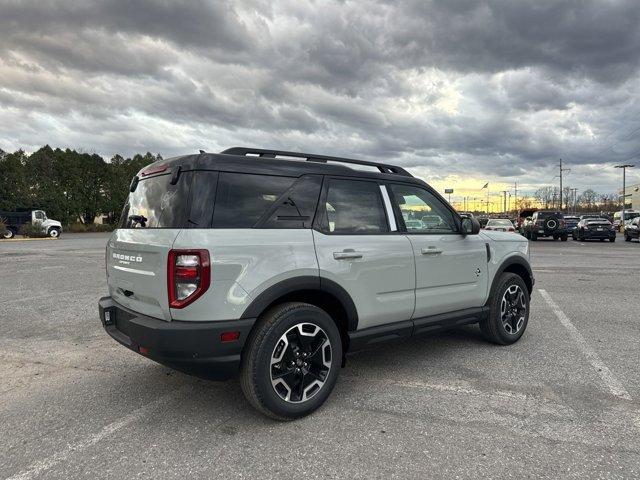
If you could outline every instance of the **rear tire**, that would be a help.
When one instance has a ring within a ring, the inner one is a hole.
[[[10,239],[14,237],[15,236],[15,232],[11,229],[9,228],[8,227],[3,235],[4,240],[5,239]]]
[[[504,273],[497,279],[497,285],[490,300],[490,310],[488,318],[480,322],[480,328],[485,340],[501,345],[513,344],[520,339],[527,327],[529,315],[529,303],[530,299],[528,290],[523,280],[519,275],[512,273]]]
[[[561,241],[566,242],[568,240],[568,236],[566,235],[562,235],[561,237]]]
[[[625,242],[630,242],[631,240],[631,238],[629,236],[625,235]]]
[[[611,241],[609,242],[613,242],[611,243],[615,242],[615,240],[617,239],[613,238],[608,239]]]
[[[259,320],[248,339],[243,352],[240,377],[242,389],[247,399],[257,410],[276,420],[287,421],[305,416],[313,412],[323,404],[335,386],[342,360],[342,342],[339,330],[331,317],[322,309],[306,303],[290,302],[278,305],[266,312]]]

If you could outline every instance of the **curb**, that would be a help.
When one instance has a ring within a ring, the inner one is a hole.
[[[14,242],[31,241],[52,240],[58,240],[59,237],[56,238],[50,237],[34,238],[26,237],[24,238],[0,239],[0,244],[6,242]]]

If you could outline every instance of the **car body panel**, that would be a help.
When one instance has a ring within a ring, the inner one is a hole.
[[[202,297],[183,309],[171,309],[172,318],[187,321],[202,321],[227,320],[239,317],[253,299],[272,286],[287,279],[308,276],[318,277],[319,271],[311,229],[183,229],[177,237],[173,249],[205,248],[209,251],[211,266],[211,285]]]
[[[413,316],[417,318],[445,313],[450,311],[482,306],[486,298],[487,286],[487,257],[485,241],[478,235],[442,234],[408,234],[415,255],[416,273],[416,308]],[[440,253],[430,253],[432,251]]]
[[[358,329],[410,319],[414,311],[416,278],[414,256],[410,241],[405,235],[392,233],[376,235],[334,235],[313,231],[320,276],[336,282],[348,292],[356,306],[359,320]],[[350,251],[362,256],[359,258],[335,258]]]
[[[118,229],[113,232],[107,243],[106,252],[106,262],[107,282],[110,295],[115,301],[127,308],[147,316],[170,321],[171,315],[168,304],[167,281],[167,269],[168,253],[180,231],[179,229]]]

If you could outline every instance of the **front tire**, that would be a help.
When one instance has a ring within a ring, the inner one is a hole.
[[[523,280],[519,275],[512,273],[504,273],[497,279],[497,284],[490,301],[490,310],[488,318],[480,322],[480,328],[486,340],[501,345],[511,345],[520,339],[526,329],[528,323],[530,298],[528,290]]]
[[[60,234],[60,229],[55,227],[53,227],[49,229],[48,233],[49,237],[54,238],[59,238]]]
[[[561,237],[561,241],[565,242],[568,241],[568,236],[566,235],[562,235]]]
[[[342,360],[342,342],[338,328],[332,318],[322,309],[306,303],[291,302],[277,305],[261,317],[248,339],[243,354],[241,369],[241,387],[247,399],[257,410],[274,419],[284,421],[296,419],[310,414],[323,404],[335,386]]]

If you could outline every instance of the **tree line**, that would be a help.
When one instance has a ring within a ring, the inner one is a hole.
[[[49,217],[58,220],[67,225],[77,222],[92,224],[97,215],[106,215],[108,223],[116,223],[128,194],[128,188],[134,175],[146,165],[161,159],[161,156],[148,153],[134,155],[131,159],[116,155],[107,162],[99,155],[79,152],[68,149],[53,149],[47,145],[29,155],[21,150],[11,153],[0,152],[0,210],[11,211],[22,208],[39,209],[46,211]]]
[[[621,204],[616,194],[612,193],[605,194],[596,192],[592,189],[586,189],[580,193],[569,187],[564,187],[562,194],[562,205],[560,205],[560,191],[558,187],[545,186],[540,188],[535,191],[533,196],[540,206],[546,209],[555,209],[567,211],[586,212],[594,212],[598,211],[607,212],[615,211],[621,209]]]

